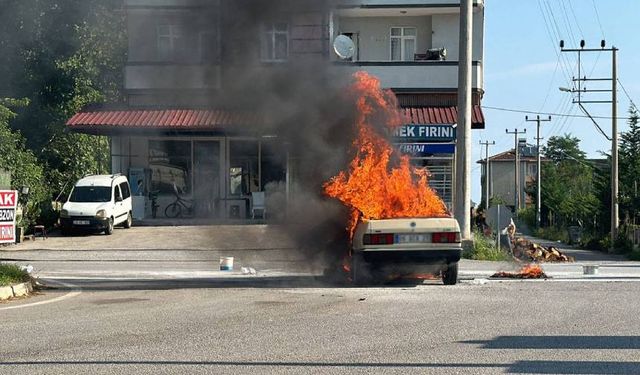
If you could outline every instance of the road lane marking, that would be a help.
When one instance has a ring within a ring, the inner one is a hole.
[[[76,296],[81,294],[81,288],[76,285],[62,282],[58,281],[51,281],[51,283],[57,284],[73,289],[69,293],[55,298],[43,301],[34,302],[32,303],[12,306],[2,307],[1,306],[0,311],[5,310],[17,309],[22,308],[31,307],[53,303],[68,299]]]

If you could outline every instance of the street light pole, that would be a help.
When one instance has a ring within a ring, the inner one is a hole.
[[[518,139],[518,135],[521,134],[526,133],[526,128],[520,131],[516,128],[511,132],[507,129],[505,130],[507,134],[514,134],[515,142],[515,181],[514,185],[515,189],[514,204],[515,217],[519,216],[518,215],[518,211],[520,208],[520,199],[519,166],[519,158]]]
[[[547,122],[551,121],[551,116],[548,117],[548,119],[541,119],[538,114],[535,119],[528,119],[528,116],[525,116],[525,121],[530,122],[537,122],[536,134],[537,146],[536,150],[537,156],[537,192],[536,199],[537,197],[536,206],[536,223],[538,229],[541,225],[541,163],[540,142],[543,138],[540,137],[540,128],[541,122]]]
[[[495,145],[495,141],[490,142],[488,141],[484,142],[480,141],[480,145],[484,145],[485,147],[485,203],[485,208],[488,212],[490,198],[489,185],[489,154],[488,150],[490,145]]]

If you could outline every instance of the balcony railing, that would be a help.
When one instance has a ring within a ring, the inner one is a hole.
[[[458,89],[458,61],[443,61],[419,60],[417,61],[374,61],[334,62],[335,69],[349,75],[357,71],[365,71],[379,78],[381,82],[382,87],[398,89],[430,89],[434,90],[445,89]],[[474,60],[472,69],[473,89],[483,89],[482,63]]]

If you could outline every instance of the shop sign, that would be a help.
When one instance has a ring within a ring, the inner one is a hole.
[[[18,195],[17,191],[7,190],[0,190],[0,243],[15,243],[16,239],[15,233],[16,213]]]
[[[455,144],[437,144],[415,143],[402,143],[396,145],[401,153],[417,157],[422,157],[431,155],[436,154],[453,154],[455,151]]]
[[[456,138],[456,127],[452,125],[418,124],[416,125],[404,125],[396,128],[393,135],[396,142],[402,143],[407,142],[453,142]]]

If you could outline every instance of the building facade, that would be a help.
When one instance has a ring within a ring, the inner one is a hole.
[[[476,162],[482,166],[482,176],[481,180],[482,190],[482,197],[486,202],[486,183],[489,182],[489,193],[490,201],[498,201],[512,209],[515,208],[516,185],[515,180],[515,150],[513,149],[489,157],[489,161],[487,165],[485,158]],[[537,160],[536,147],[525,145],[519,146],[519,199],[521,208],[528,207],[535,204],[535,197],[533,191],[535,192],[537,176]],[[548,162],[549,160],[543,157],[540,162]]]
[[[291,155],[281,134],[273,134],[268,118],[230,98],[251,94],[251,86],[259,87],[263,78],[277,72],[285,76],[291,64],[322,64],[339,77],[363,70],[379,78],[383,87],[393,90],[407,119],[405,130],[411,132],[414,126],[435,128],[413,137],[397,136],[398,147],[410,154],[414,164],[431,168],[433,186],[451,206],[454,187],[454,135],[456,120],[460,0],[348,0],[332,1],[286,0],[126,0],[128,48],[124,87],[127,100],[126,107],[85,109],[69,120],[67,126],[74,131],[111,136],[111,171],[129,175],[136,196],[138,217],[151,216],[150,193],[156,194],[160,216],[177,191],[194,199],[200,215],[222,219],[244,219],[250,216],[255,194],[266,191],[268,200],[270,186],[277,186],[288,195],[296,178],[295,155]],[[473,15],[473,128],[484,129],[484,119],[480,106],[483,94],[484,2],[475,0]],[[338,35],[347,35],[354,43],[354,55],[343,60],[334,53],[333,42]],[[305,79],[292,75],[290,79]]]

